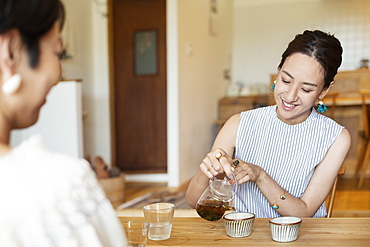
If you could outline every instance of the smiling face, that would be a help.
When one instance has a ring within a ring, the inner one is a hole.
[[[319,97],[321,98],[326,94],[330,87],[323,91],[324,79],[324,72],[322,66],[312,57],[299,53],[294,53],[286,59],[283,65],[277,74],[276,85],[274,95],[275,101],[277,105],[277,115],[279,119],[286,123],[291,125],[300,123],[307,119],[311,112],[313,106]]]

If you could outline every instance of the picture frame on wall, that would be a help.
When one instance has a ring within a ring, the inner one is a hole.
[[[157,30],[146,30],[142,31],[136,31],[134,34],[134,39],[135,49],[134,47],[135,55],[135,75],[152,75],[157,74],[158,70],[158,66],[157,61],[158,61],[157,50]]]

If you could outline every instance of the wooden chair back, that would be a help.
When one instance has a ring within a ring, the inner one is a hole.
[[[329,108],[329,112],[328,116],[333,119],[334,119],[334,115],[336,106],[336,100],[339,93],[340,92],[334,91],[332,92],[328,92],[324,98],[323,101],[329,105],[331,107],[327,107]],[[329,101],[330,103],[330,104],[328,103]]]
[[[361,95],[362,109],[363,120],[364,128],[364,132],[365,138],[369,138],[369,127],[370,129],[369,122],[369,113],[366,102],[366,98],[370,98],[370,90],[359,90],[359,94]]]
[[[330,193],[327,198],[327,218],[330,218],[332,215],[334,203],[334,200],[337,187],[338,177],[340,175],[346,174],[345,173],[346,168],[345,166],[341,166],[340,171],[339,169],[338,173],[337,177],[336,177],[332,188]]]
[[[363,126],[364,129],[362,134],[361,132],[362,140],[363,144],[361,146],[360,154],[358,157],[358,161],[356,167],[355,175],[357,176],[358,173],[361,168],[360,178],[358,184],[358,188],[362,188],[363,183],[365,178],[366,171],[368,166],[370,154],[370,134],[369,117],[370,113],[369,110],[370,110],[367,106],[367,104],[366,99],[370,99],[370,90],[359,90],[359,93],[361,97],[362,110]]]

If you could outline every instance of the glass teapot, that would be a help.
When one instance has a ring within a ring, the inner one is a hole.
[[[223,179],[219,179],[215,177],[212,177],[209,182],[209,186],[207,188],[203,193],[199,199],[196,205],[196,210],[199,216],[209,221],[216,221],[222,218],[225,212],[231,210],[235,210],[232,206],[232,200],[237,191],[238,184],[234,173],[232,173],[232,180],[236,182],[232,185],[228,184],[231,179],[226,175]]]

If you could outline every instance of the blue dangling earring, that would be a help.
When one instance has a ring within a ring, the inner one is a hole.
[[[274,92],[276,84],[276,80],[275,79],[274,84],[271,85],[271,91]]]
[[[320,100],[318,103],[318,107],[317,110],[319,113],[323,113],[328,110],[327,106],[325,105],[323,101]]]

